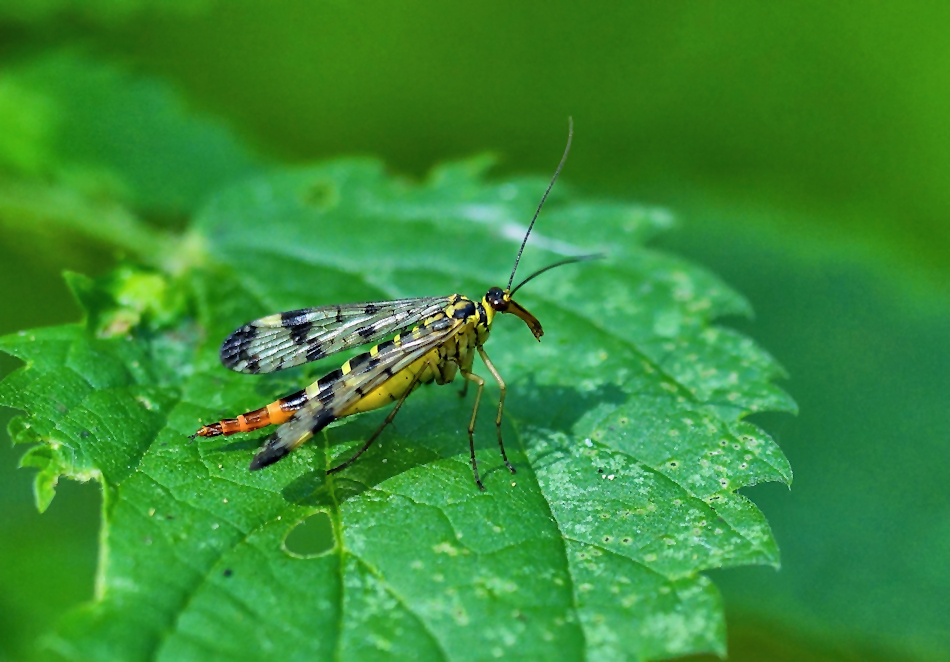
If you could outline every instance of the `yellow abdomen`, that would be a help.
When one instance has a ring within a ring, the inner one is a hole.
[[[354,414],[374,410],[390,404],[400,399],[415,381],[416,386],[433,381],[436,377],[441,358],[438,347],[394,375],[382,385],[367,393],[355,403],[337,414],[337,419]]]

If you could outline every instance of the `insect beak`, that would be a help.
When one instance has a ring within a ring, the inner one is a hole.
[[[513,300],[508,299],[508,308],[503,312],[514,314],[523,320],[527,325],[537,340],[540,341],[543,334],[543,330],[539,321],[528,311]]]

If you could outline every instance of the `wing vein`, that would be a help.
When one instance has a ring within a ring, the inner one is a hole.
[[[242,326],[231,334],[220,347],[220,359],[225,366],[235,371],[252,374],[274,372],[306,363],[357,346],[375,342],[414,325],[440,311],[451,301],[452,297],[429,297],[329,306],[291,311],[258,319]]]

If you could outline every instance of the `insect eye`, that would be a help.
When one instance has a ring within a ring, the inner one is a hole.
[[[487,293],[485,298],[491,306],[491,307],[497,311],[505,311],[508,307],[508,303],[505,299],[503,289],[496,287],[492,287]]]

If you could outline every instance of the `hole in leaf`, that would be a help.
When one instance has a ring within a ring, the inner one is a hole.
[[[308,517],[300,521],[290,532],[284,540],[284,550],[292,556],[303,558],[312,558],[323,554],[333,549],[335,542],[331,521],[327,513],[320,512]]]

